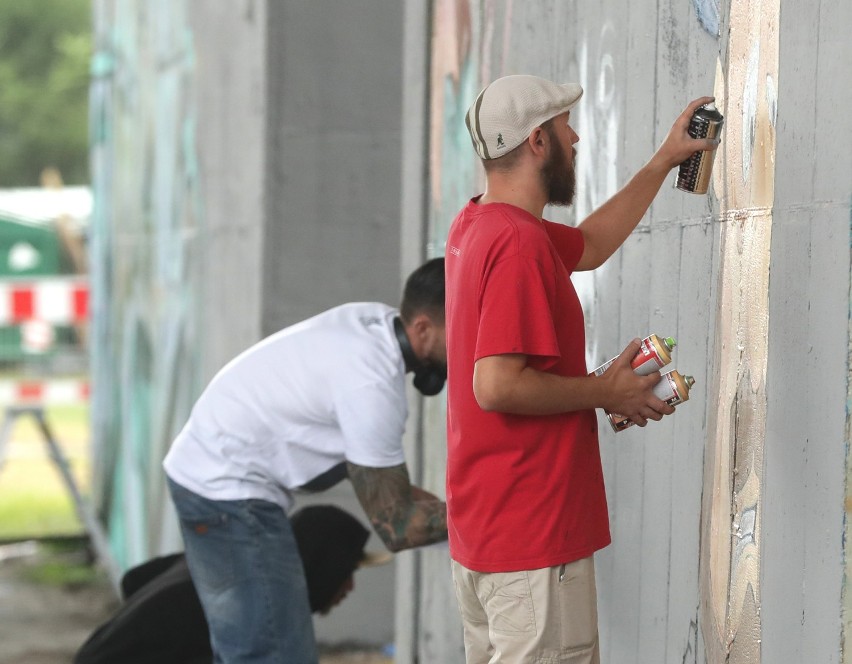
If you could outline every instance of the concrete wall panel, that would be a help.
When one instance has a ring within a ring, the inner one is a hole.
[[[828,216],[824,211],[806,210],[790,214],[778,213],[773,239],[773,267],[770,302],[772,319],[769,381],[773,388],[767,416],[765,503],[774,507],[765,511],[762,593],[765,661],[783,656],[796,657],[790,661],[805,661],[812,657],[825,662],[841,662],[841,622],[824,618],[840,606],[845,583],[843,578],[844,466],[839,461],[847,454],[845,436],[846,395],[842,389],[832,390],[825,387],[848,381],[847,343],[848,290],[824,288],[827,283],[838,284],[849,278],[849,223],[847,210],[836,210]]]
[[[209,332],[204,337],[203,374],[207,380],[227,361],[261,337],[261,311],[262,251],[265,185],[264,168],[267,145],[266,118],[266,89],[267,65],[265,58],[267,24],[266,3],[256,0],[211,5],[201,0],[191,0],[188,4],[189,28],[194,47],[196,70],[196,105],[198,121],[196,132],[185,137],[197,147],[201,192],[196,204],[204,213],[204,226],[199,231],[207,253],[203,262],[204,303],[200,329]],[[224,317],[229,321],[227,333],[219,333]]]
[[[400,57],[403,22],[402,6],[377,2],[350,4],[327,1],[268,3],[268,107],[266,111],[269,129],[264,178],[268,189],[264,235],[263,333],[269,333],[344,301],[373,300],[397,304],[400,296],[400,180],[399,171],[402,71]]]
[[[262,237],[261,334],[267,334],[346,301],[379,301],[398,305],[405,272],[401,262],[400,169],[402,106],[402,6],[373,0],[366,3],[324,2],[267,2],[265,143],[263,169],[264,196]],[[356,575],[357,591],[339,609],[315,622],[318,638],[326,643],[350,640],[384,644],[394,640],[394,564]],[[365,522],[363,511],[348,484],[316,497],[315,503],[330,498]],[[383,548],[375,535],[369,546]],[[416,428],[416,408],[408,427]]]
[[[763,648],[766,660],[849,662],[849,589],[848,522],[850,414],[850,272],[852,156],[846,148],[852,127],[848,113],[837,112],[852,103],[849,87],[836,85],[836,63],[851,61],[845,27],[852,18],[852,5],[825,1],[808,7],[782,4],[778,85],[776,177],[776,211],[772,239],[772,269],[770,281],[770,347],[768,379],[771,387],[767,426],[765,503],[776,507],[765,514],[763,569]]]

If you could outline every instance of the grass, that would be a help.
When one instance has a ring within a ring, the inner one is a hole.
[[[79,541],[72,541],[64,543],[42,542],[41,547],[42,553],[39,564],[26,568],[25,575],[28,579],[36,583],[57,587],[76,587],[88,585],[103,578],[103,572],[93,565],[88,557],[85,545]]]
[[[77,515],[69,492],[58,469],[49,457],[48,450],[34,419],[29,416],[21,416],[15,422],[5,452],[5,462],[0,469],[0,540],[17,540],[82,534],[84,528]],[[45,416],[70,466],[79,488],[85,495],[89,485],[89,436],[88,405],[72,405],[52,406],[45,409]]]
[[[7,491],[4,486],[3,494],[0,498],[0,540],[15,540],[55,536],[80,534],[83,528],[77,516],[70,497],[63,493],[64,489],[55,490],[51,487],[45,494],[32,491]]]
[[[101,578],[101,574],[96,566],[86,563],[73,563],[53,561],[42,563],[28,570],[26,575],[30,580],[40,584],[58,587],[70,587],[88,585]]]

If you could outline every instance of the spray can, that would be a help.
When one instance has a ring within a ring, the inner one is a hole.
[[[651,334],[640,342],[640,349],[631,362],[634,372],[640,375],[648,375],[662,368],[671,361],[671,352],[676,345],[676,341],[672,336],[662,339],[655,334]],[[593,371],[596,376],[602,375],[606,370],[618,357],[609,360]]]
[[[713,162],[716,151],[697,151],[688,159],[679,166],[676,182],[676,188],[689,193],[704,194],[708,191]],[[693,115],[688,128],[688,134],[694,138],[703,138],[714,139],[719,137],[723,123],[723,117],[712,102],[698,108]]]
[[[675,406],[688,400],[690,390],[695,382],[693,376],[683,376],[675,369],[661,376],[661,380],[653,387],[653,392],[656,396],[670,405]],[[619,432],[634,424],[630,419],[618,414],[608,414],[608,418],[614,431]]]

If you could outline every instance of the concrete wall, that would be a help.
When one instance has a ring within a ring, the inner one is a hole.
[[[264,329],[267,333],[347,300],[376,300],[397,304],[400,296],[400,214],[399,173],[402,65],[400,60],[402,7],[377,1],[353,4],[321,0],[313,2],[268,2],[268,149],[265,174],[268,190],[264,244]]]
[[[849,22],[850,4],[829,0],[805,7],[771,1],[665,0],[652,6],[609,0],[596,5],[537,1],[407,1],[406,72],[429,71],[429,88],[409,91],[405,108],[422,108],[422,116],[405,115],[406,204],[420,204],[428,227],[427,250],[440,255],[452,216],[483,183],[462,119],[466,108],[484,84],[503,74],[527,73],[580,82],[587,91],[574,116],[578,133],[578,199],[571,211],[552,211],[551,218],[573,224],[607,199],[649,157],[689,99],[714,93],[727,123],[709,195],[691,196],[665,186],[647,216],[614,258],[596,273],[574,277],[586,313],[589,367],[618,352],[630,338],[654,332],[678,338],[673,367],[696,378],[691,400],[665,421],[615,435],[601,418],[602,448],[614,543],[596,556],[603,662],[839,662],[848,626],[845,540],[850,406],[850,214],[852,175],[848,86],[836,85],[852,52],[839,33]],[[398,609],[399,662],[461,661],[461,634],[450,584],[446,550],[412,554],[404,594],[414,599]],[[424,413],[422,476],[428,489],[442,491],[444,410],[432,403]],[[429,161],[418,178],[422,143],[429,145]]]
[[[269,19],[266,3],[253,0],[212,4],[203,0],[191,0],[187,4],[188,23],[186,27],[194,48],[194,96],[197,133],[185,138],[197,155],[199,188],[198,205],[202,219],[197,230],[204,254],[201,260],[203,298],[202,317],[197,341],[202,363],[202,379],[206,381],[227,361],[262,336],[265,228],[267,191],[266,162],[269,150],[268,125],[268,79],[270,68],[267,58]]]
[[[225,3],[94,0],[96,48],[92,93],[93,185],[96,200],[92,236],[94,412],[97,503],[107,523],[117,572],[153,555],[181,547],[160,464],[177,430],[183,425],[196,396],[217,369],[250,344],[285,325],[348,300],[376,300],[397,304],[401,288],[399,189],[402,10],[376,1],[354,5],[246,0]],[[358,572],[356,593],[327,618],[317,619],[318,638],[325,642],[356,640],[382,644],[393,639],[394,566]],[[366,521],[348,485],[309,502],[335,502]]]
[[[398,55],[401,49],[402,8],[377,0],[351,4],[323,0],[311,2],[267,2],[266,85],[266,148],[263,178],[266,193],[263,210],[261,324],[264,335],[346,301],[382,301],[396,306],[400,298],[403,274],[400,259],[400,205],[399,178],[402,65]],[[318,638],[323,642],[360,641],[384,645],[393,642],[394,608],[394,565],[358,571],[355,592],[331,614],[315,620]],[[321,495],[299,498],[297,506],[320,502],[337,504],[367,523],[348,481]],[[374,533],[367,546],[375,551],[385,549]]]
[[[852,104],[852,89],[835,83],[840,70],[852,61],[847,27],[852,21],[852,3],[824,1],[810,6],[781,2],[778,35],[778,105],[775,126],[775,195],[770,253],[767,407],[763,499],[764,509],[761,578],[762,661],[852,662],[850,643],[850,561],[848,524],[852,398],[850,331],[850,261],[852,217],[852,154],[849,149],[852,120],[843,110]]]

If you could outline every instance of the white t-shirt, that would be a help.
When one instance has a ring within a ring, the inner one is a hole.
[[[200,495],[214,500],[265,499],[279,504],[287,511],[292,505],[292,492],[345,461],[369,467],[387,467],[404,463],[402,441],[407,415],[404,360],[392,325],[398,311],[381,303],[353,303],[339,306],[273,334],[236,357],[215,376],[195,404],[190,417],[165,458],[164,467],[170,479]]]

